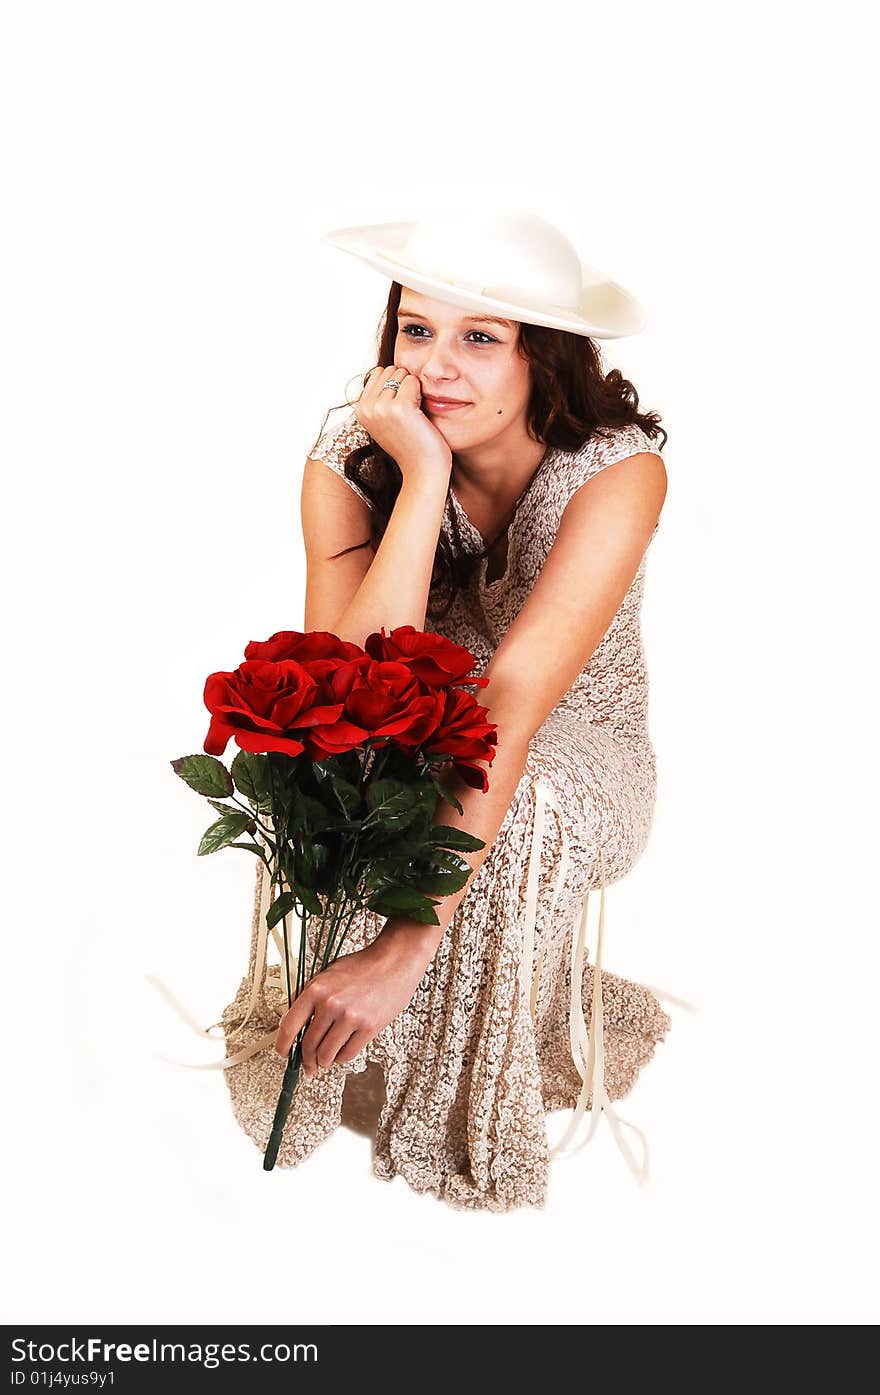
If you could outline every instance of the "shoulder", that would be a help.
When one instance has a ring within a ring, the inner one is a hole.
[[[352,450],[367,445],[370,441],[369,435],[358,421],[355,412],[351,408],[342,420],[322,428],[317,439],[308,452],[310,458],[320,460],[335,468],[341,467]]]
[[[666,466],[659,443],[635,423],[623,426],[601,428],[581,446],[571,451],[560,451],[555,459],[549,482],[545,525],[553,539],[557,536],[565,517],[571,517],[580,529],[596,503],[595,490],[581,488],[599,475],[603,477],[603,484],[596,486],[600,496],[607,494],[614,501],[610,504],[612,516],[620,515],[621,505],[632,523],[645,514],[654,519],[651,537],[656,533],[667,490]],[[622,472],[603,473],[608,467],[623,461],[629,462]]]
[[[564,453],[575,465],[593,473],[632,455],[650,453],[664,459],[658,438],[653,438],[636,423],[615,427],[601,427],[580,447],[574,451]]]
[[[590,450],[599,468],[635,454],[652,453],[663,459],[659,438],[652,437],[638,425],[633,423],[618,427],[601,429],[601,434],[594,435],[584,449]]]
[[[322,462],[342,478],[349,487],[368,507],[373,508],[372,500],[358,484],[345,473],[345,463],[351,451],[368,444],[371,438],[358,421],[352,409],[341,421],[322,429],[317,439],[308,451],[308,459]],[[361,474],[365,471],[370,476],[370,468],[367,462],[373,459],[369,455],[363,464]]]
[[[640,472],[644,470],[646,480],[655,477],[666,481],[665,462],[659,442],[635,423],[622,426],[600,428],[581,446],[569,451],[559,451],[556,458],[551,481],[553,493],[563,508],[574,493],[584,484],[609,466],[634,456],[644,457],[639,466]]]

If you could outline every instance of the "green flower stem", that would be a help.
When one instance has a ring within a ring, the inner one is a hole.
[[[309,977],[313,977],[315,972],[315,968],[327,918],[329,907],[331,903],[329,896],[325,902],[324,909],[321,916],[312,963],[311,969]]]
[[[298,1081],[302,1063],[302,1037],[306,1024],[304,1024],[297,1036],[295,1046],[290,1048],[277,1104],[272,1128],[264,1156],[263,1170],[273,1170]],[[283,940],[288,1002],[290,1008],[293,1000],[290,973],[290,961],[286,913],[282,918]],[[300,940],[297,971],[297,984],[301,982],[305,961],[306,915],[300,917]]]
[[[308,1024],[302,1024],[295,1045],[290,1048],[263,1165],[267,1171],[274,1168],[302,1067],[302,1039]],[[322,957],[322,969],[328,966],[347,906],[351,906],[335,951],[337,956],[361,903],[343,896],[338,901],[328,895],[319,923],[310,978],[314,975],[326,929],[327,935]],[[306,935],[307,916],[300,915],[301,927],[297,974],[297,994],[305,987]],[[273,816],[273,829],[277,838],[272,879],[278,882],[279,892],[283,892],[280,849],[286,837],[286,829],[280,835]],[[293,1004],[286,914],[282,919],[284,952],[287,983],[288,1007]],[[345,874],[356,864],[358,847],[354,839],[344,866]],[[274,813],[276,809],[272,760],[268,756],[269,783]],[[372,771],[373,778],[377,778],[384,763],[382,752],[377,752]],[[366,747],[361,767],[362,787],[370,750]],[[328,914],[331,921],[327,927]]]
[[[316,941],[311,970],[311,978],[315,973],[315,969],[321,949],[323,934],[328,912],[332,906],[333,910],[330,920],[330,925],[327,943],[323,957],[322,970],[327,966],[330,948],[334,942],[339,925],[339,913],[345,906],[347,898],[342,898],[340,902],[335,900],[329,894],[326,900],[319,933]],[[340,871],[340,885],[345,876],[355,864],[357,859],[358,841],[356,836]]]
[[[298,1080],[302,1062],[300,1033],[294,1046],[289,1051],[272,1127],[264,1157],[263,1170],[272,1170],[275,1164]],[[271,880],[278,885],[279,896],[284,890],[281,850],[288,830],[281,828],[282,821],[275,794],[274,771],[271,754],[267,754],[267,769],[271,803],[273,828],[277,840]],[[287,918],[285,914],[282,918],[283,941],[288,1003],[289,1007],[292,1002],[287,924]]]
[[[288,1007],[292,1006],[292,992],[290,976],[290,964],[289,947],[287,925],[287,915],[282,915],[282,928],[284,955],[286,982],[288,1001]]]
[[[307,948],[307,933],[308,915],[304,908],[299,916],[300,922],[300,941],[297,970],[297,997],[302,990],[305,980],[305,964]]]
[[[339,902],[333,902],[333,912],[329,934],[322,958],[322,971],[327,967],[331,957],[331,953],[348,898],[344,898]],[[340,883],[345,875],[349,874],[358,861],[358,838],[354,837],[340,875]],[[380,774],[385,757],[383,751],[376,751],[371,776],[374,780]],[[365,772],[371,749],[368,742],[364,747],[360,770],[360,784],[363,789]],[[351,921],[358,908],[358,903],[355,902],[340,940],[340,947],[350,927]],[[320,949],[321,936],[319,936],[312,963],[311,976],[314,975]],[[332,903],[328,896],[327,907]],[[324,926],[324,919],[322,919],[322,934]]]
[[[355,916],[360,907],[360,903],[357,901],[348,902],[346,899],[342,904],[343,909],[346,904],[351,904],[351,909],[337,947],[333,955],[333,959],[337,957]],[[330,941],[323,959],[322,969],[327,968],[331,956],[330,952],[333,947],[333,941]],[[339,929],[338,923],[335,928]]]
[[[262,830],[268,841],[268,827],[260,821],[258,810],[255,810],[249,802],[245,802],[234,793],[228,796],[232,801],[252,816],[260,829]],[[270,844],[272,845],[274,851],[274,844]]]
[[[289,1053],[272,1127],[264,1157],[263,1166],[264,1170],[273,1170],[282,1139],[285,1125],[291,1109],[293,1097],[298,1081],[302,1063],[302,1028],[295,1044]]]

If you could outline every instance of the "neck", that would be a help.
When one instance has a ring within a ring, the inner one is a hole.
[[[546,444],[526,436],[515,442],[500,438],[473,449],[454,453],[450,479],[454,490],[460,495],[464,492],[469,498],[481,500],[490,508],[502,509],[517,500],[527,487],[543,460],[549,448]]]

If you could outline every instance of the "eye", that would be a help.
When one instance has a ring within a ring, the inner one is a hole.
[[[422,338],[422,335],[409,333],[413,330],[424,329],[424,326],[412,324],[399,327],[401,332],[406,337],[417,339]],[[487,343],[499,343],[494,337],[483,331],[475,330],[468,333],[482,336],[482,342]]]

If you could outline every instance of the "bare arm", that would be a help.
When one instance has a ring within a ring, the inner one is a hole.
[[[342,559],[333,554],[369,536],[369,508],[354,496],[354,507],[363,511],[355,524],[350,501],[346,501],[351,524],[340,533],[340,521],[326,516],[335,505],[328,495],[349,487],[319,462],[313,466],[331,477],[330,483],[304,487],[303,522],[310,588],[323,589],[327,602],[323,614],[311,609],[307,591],[305,629],[323,628],[359,645],[384,624],[386,631],[405,624],[424,630],[431,578],[446,499],[446,479],[404,481],[379,546],[372,558],[352,595],[352,579],[343,579]],[[305,499],[306,489],[312,487],[326,500],[322,518],[320,504]],[[338,582],[318,579],[321,570],[338,567]],[[331,533],[338,545],[330,549]],[[335,614],[333,598],[340,609]]]
[[[303,478],[302,519],[307,562],[306,629],[325,629],[361,646],[370,633],[407,624],[423,631],[432,574],[453,459],[447,443],[422,410],[419,379],[401,366],[391,365],[371,373],[357,406],[358,421],[398,464],[403,482],[377,550],[371,548],[370,506],[326,464],[309,457]],[[392,378],[402,385],[393,395],[382,386]]]

